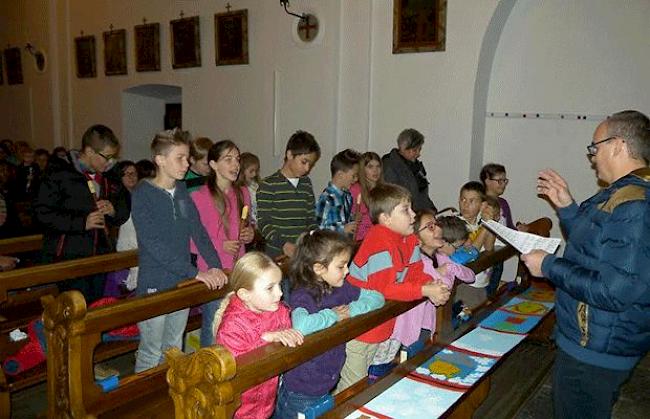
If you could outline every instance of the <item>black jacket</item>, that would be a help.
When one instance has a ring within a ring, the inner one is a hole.
[[[437,210],[429,195],[429,183],[426,177],[427,175],[423,165],[419,160],[413,163],[408,162],[399,153],[398,149],[393,149],[391,152],[383,156],[382,160],[383,164],[383,174],[384,180],[388,183],[393,183],[404,187],[411,193],[412,207],[415,212],[425,209],[430,209]]]
[[[105,216],[107,230],[97,229],[85,231],[86,217],[96,209],[95,199],[89,190],[87,177],[72,164],[60,159],[51,159],[33,205],[34,215],[44,234],[42,255],[44,263],[108,253],[114,250],[114,245],[106,232],[126,222],[130,213],[130,198],[128,192],[122,185],[112,181],[106,175],[103,180],[99,199],[109,199],[114,206],[115,216]]]

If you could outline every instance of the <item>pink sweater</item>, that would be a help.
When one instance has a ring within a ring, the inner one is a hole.
[[[228,216],[229,226],[227,232],[207,185],[204,185],[190,195],[198,211],[201,222],[205,228],[217,252],[223,269],[232,269],[234,264],[234,257],[224,251],[223,242],[225,241],[238,240],[241,211],[237,205],[237,200],[234,187],[229,190],[225,195],[225,199],[227,203],[227,208],[226,215]],[[200,255],[193,241],[191,244],[191,252],[195,254],[199,254],[197,266],[200,271],[204,271],[208,268],[206,263]],[[243,205],[247,205],[250,207],[251,202],[249,193],[247,187],[240,187],[243,199]],[[245,253],[243,244],[240,248],[239,258]]]
[[[421,329],[426,329],[434,332],[436,327],[436,311],[435,307],[429,299],[405,313],[397,317],[394,329],[391,338],[399,341],[406,346],[410,345],[418,340]],[[447,265],[447,274],[443,277],[433,266],[432,260],[427,255],[422,255],[422,259],[424,266],[424,272],[432,276],[434,280],[440,279],[451,291],[456,278],[466,283],[473,282],[475,277],[474,272],[470,269],[462,265],[454,263],[447,255],[437,252],[436,257],[439,266]]]
[[[359,205],[357,205],[358,196],[361,194],[361,185],[358,183],[354,183],[350,188],[350,192],[353,198],[352,219],[354,220],[358,212],[362,213],[361,214],[361,219],[354,237],[356,241],[360,241],[364,239],[368,231],[372,226],[372,222],[370,216],[369,210],[366,204],[361,200]]]

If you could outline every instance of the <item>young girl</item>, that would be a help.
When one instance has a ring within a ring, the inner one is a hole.
[[[174,128],[156,135],[151,146],[153,159],[157,167],[156,177],[139,182],[132,195],[132,215],[137,237],[139,253],[138,295],[145,295],[172,288],[181,280],[194,277],[212,289],[223,286],[227,279],[221,269],[219,258],[199,218],[198,214],[182,180],[188,167],[188,134]],[[141,338],[136,357],[135,371],[139,372],[156,366],[161,362],[163,351],[173,346],[181,347],[183,334],[187,321],[189,309],[163,315],[138,323]],[[192,265],[190,255],[190,238],[194,241],[210,269],[198,270]]]
[[[289,301],[292,308],[292,322],[295,329],[306,335],[328,327],[341,320],[383,307],[384,299],[380,292],[359,289],[344,280],[348,270],[347,266],[351,256],[352,244],[343,236],[330,230],[317,230],[302,235],[298,242],[297,251],[291,262],[289,276],[292,282],[293,288]],[[345,345],[343,344],[310,360],[298,367],[284,374],[279,393],[275,417],[284,418],[295,418],[301,412],[332,390],[337,382],[345,360]]]
[[[368,207],[368,193],[378,184],[383,182],[382,173],[382,162],[380,156],[373,152],[366,152],[361,157],[361,169],[359,175],[359,181],[350,187],[350,191],[353,197],[353,214],[360,214],[361,218],[355,234],[355,239],[359,241],[364,239],[372,224]]]
[[[213,141],[206,137],[199,137],[192,141],[190,145],[190,158],[189,156],[190,167],[185,176],[184,179],[187,188],[190,193],[199,189],[205,182],[210,170],[208,163],[208,152],[213,145]]]
[[[209,169],[206,183],[190,195],[198,211],[201,222],[205,228],[219,256],[223,268],[232,269],[236,259],[244,254],[244,244],[250,243],[253,238],[253,230],[245,220],[241,220],[242,208],[250,205],[250,198],[247,188],[233,185],[240,171],[240,158],[239,149],[232,141],[224,140],[213,145],[207,154]],[[212,320],[219,304],[218,300],[207,303],[202,306],[202,324],[200,341],[202,348],[214,344],[214,335],[212,329]],[[197,259],[197,267],[201,270],[207,269],[207,262],[199,255]],[[196,245],[192,242],[191,249],[192,253],[197,254]]]
[[[237,185],[246,187],[249,191],[251,203],[251,209],[250,213],[253,224],[256,224],[257,216],[257,207],[256,194],[259,187],[259,183],[260,159],[255,155],[249,152],[245,152],[240,155],[240,161],[241,169],[236,183]]]
[[[282,293],[280,287],[282,272],[269,256],[259,252],[249,252],[237,261],[230,277],[231,291],[224,299],[214,318],[213,328],[216,332],[216,342],[227,348],[235,357],[260,347],[269,342],[279,342],[286,346],[294,347],[303,343],[303,334],[291,328],[290,311],[280,300]],[[240,407],[235,413],[234,418],[268,418],[273,413],[278,377],[274,377],[242,393]]]

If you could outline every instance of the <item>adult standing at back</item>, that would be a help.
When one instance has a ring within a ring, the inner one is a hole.
[[[405,188],[410,192],[412,199],[412,207],[415,212],[427,209],[436,210],[436,208],[429,196],[429,184],[426,171],[422,162],[418,160],[421,154],[422,147],[424,143],[424,136],[418,131],[412,128],[402,130],[397,139],[397,147],[387,154],[382,157],[383,165],[383,173],[385,182],[399,185]]]
[[[545,170],[539,173],[537,190],[555,204],[567,242],[563,258],[538,250],[521,256],[533,275],[546,277],[556,285],[557,350],[553,386],[555,416],[559,418],[609,418],[621,385],[627,380],[635,366],[650,348],[650,195],[650,119],[638,111],[622,111],[599,124],[587,149],[599,181],[609,185],[578,206],[574,201],[565,180],[553,170]]]

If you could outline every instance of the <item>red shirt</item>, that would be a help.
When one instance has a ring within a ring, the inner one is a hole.
[[[419,242],[415,234],[403,236],[382,225],[378,224],[373,226],[369,231],[353,260],[347,280],[353,285],[361,288],[375,290],[383,294],[386,300],[409,301],[417,300],[422,298],[422,286],[433,278],[424,272],[419,246]],[[391,336],[396,319],[392,319],[360,336],[356,339],[368,343],[378,343],[386,340]]]

